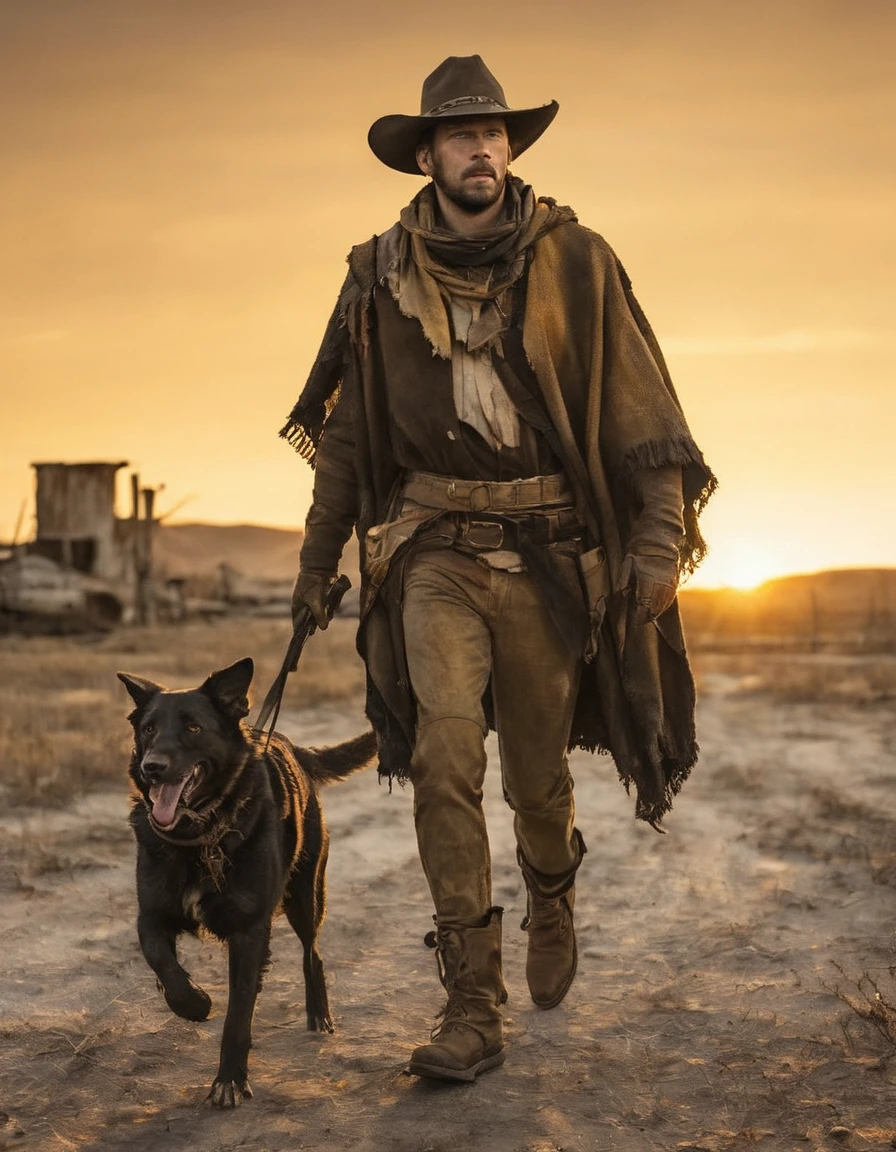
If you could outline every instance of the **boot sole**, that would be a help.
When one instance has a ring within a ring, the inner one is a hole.
[[[467,1069],[455,1069],[438,1065],[432,1065],[411,1061],[407,1069],[410,1074],[433,1079],[466,1082],[472,1082],[479,1074],[504,1063],[506,1053],[502,1050],[492,1056],[485,1058]]]

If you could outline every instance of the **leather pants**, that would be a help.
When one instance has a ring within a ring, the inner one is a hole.
[[[540,873],[557,876],[575,868],[581,856],[574,831],[573,785],[565,757],[582,664],[562,640],[529,574],[495,569],[453,548],[421,552],[410,560],[405,576],[403,618],[408,668],[418,712],[416,740],[411,766],[416,830],[420,855],[440,923],[474,923],[492,907],[489,846],[482,804],[487,729],[481,700],[490,680],[499,744],[504,795],[514,812],[514,828],[520,853]]]

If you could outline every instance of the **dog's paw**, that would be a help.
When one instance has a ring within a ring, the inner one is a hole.
[[[206,1099],[214,1107],[226,1109],[239,1107],[244,1100],[251,1099],[253,1094],[248,1080],[240,1081],[218,1077],[214,1082]]]
[[[165,999],[171,1010],[180,1017],[193,1021],[200,1022],[206,1020],[211,1008],[211,999],[205,991],[196,985],[190,983],[180,989],[164,989]]]

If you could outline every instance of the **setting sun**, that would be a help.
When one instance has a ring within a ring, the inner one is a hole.
[[[732,579],[727,582],[729,586],[738,590],[747,592],[755,590],[770,577],[764,573],[758,576],[756,572],[745,569]]]
[[[727,587],[745,591],[752,591],[770,579],[787,574],[794,570],[783,556],[776,556],[769,550],[754,544],[742,534],[724,537],[718,548],[712,548],[703,568],[699,572],[694,586],[715,587]]]
[[[762,552],[751,548],[744,548],[733,552],[727,559],[727,564],[730,569],[730,574],[725,582],[732,587],[745,591],[753,590],[780,572],[773,559]]]

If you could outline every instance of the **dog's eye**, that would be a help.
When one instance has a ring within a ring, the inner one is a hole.
[[[150,736],[154,734],[156,730],[156,726],[153,722],[149,722],[143,725],[143,734]]]
[[[187,726],[187,731],[193,734],[195,734],[201,731],[200,725],[193,723],[188,723]]]

